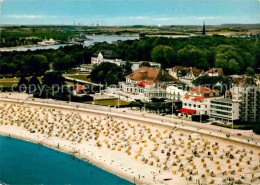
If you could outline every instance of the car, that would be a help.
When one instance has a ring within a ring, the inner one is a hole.
[[[161,113],[158,115],[163,116],[168,115],[165,113]]]
[[[241,133],[237,133],[237,136],[242,136],[242,134]]]

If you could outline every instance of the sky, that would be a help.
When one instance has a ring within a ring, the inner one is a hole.
[[[205,19],[207,25],[214,25],[234,23],[250,24],[255,23],[260,23],[260,0],[2,0],[4,1],[1,5],[1,24],[17,24],[21,25],[38,24],[67,24],[71,25],[75,22],[78,26],[79,23],[84,25],[97,24],[106,26],[119,25],[201,25]]]

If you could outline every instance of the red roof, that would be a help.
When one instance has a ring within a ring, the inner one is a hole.
[[[184,99],[189,99],[189,96],[185,96]]]
[[[183,108],[179,110],[180,112],[189,114],[193,114],[197,111],[195,110]]]
[[[78,86],[77,85],[76,90],[77,93],[83,90],[86,90],[86,87],[84,86]]]
[[[192,100],[197,101],[203,101],[205,99],[203,98],[196,97]]]
[[[159,82],[172,81],[179,82],[179,80],[171,76],[165,71],[158,68],[150,67],[143,66],[135,71],[131,74],[126,76],[126,78],[131,78],[133,80],[138,81],[142,81]]]
[[[197,86],[199,87],[195,87],[188,91],[192,93],[202,94],[215,93],[220,91],[218,90],[212,90],[209,88],[201,86]]]
[[[136,84],[142,86],[150,85],[153,83],[150,82],[142,81]]]

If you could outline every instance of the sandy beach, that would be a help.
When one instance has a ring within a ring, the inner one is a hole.
[[[260,168],[260,148],[252,146],[214,137],[197,134],[160,125],[152,124],[135,120],[129,120],[125,118],[113,117],[109,115],[74,110],[74,111],[63,108],[47,108],[43,106],[5,103],[0,103],[0,134],[23,139],[48,146],[61,151],[69,153],[92,163],[106,170],[138,184],[228,184],[232,182],[247,184],[259,184]]]

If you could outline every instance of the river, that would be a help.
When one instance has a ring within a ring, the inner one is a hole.
[[[139,37],[135,36],[125,36],[107,35],[86,35],[87,39],[88,38],[92,40],[87,40],[84,42],[84,46],[87,47],[97,42],[107,42],[111,44],[113,42],[121,40],[123,41],[128,40],[132,40],[139,39]],[[33,51],[43,49],[57,49],[60,47],[68,45],[69,44],[61,44],[59,45],[39,46],[30,46],[16,47],[4,48],[0,48],[0,52],[4,52],[6,51],[10,52],[11,51],[24,51],[31,50]]]

